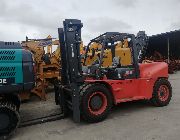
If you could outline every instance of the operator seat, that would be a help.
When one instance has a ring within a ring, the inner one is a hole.
[[[106,76],[108,79],[116,80],[131,79],[135,78],[135,73],[132,72],[134,72],[134,68],[131,66],[122,66],[120,62],[120,58],[119,57],[115,57],[113,58],[112,67],[109,67],[107,71]]]
[[[51,64],[50,58],[50,54],[48,53],[44,54],[44,56],[42,58],[42,59],[45,63],[46,64]]]
[[[112,62],[112,66],[110,66],[107,70],[106,77],[109,79],[116,80],[121,78],[117,70],[116,69],[121,67],[120,60],[120,58],[118,57],[114,57]]]
[[[115,57],[113,58],[112,67],[121,67],[120,58],[119,57]]]

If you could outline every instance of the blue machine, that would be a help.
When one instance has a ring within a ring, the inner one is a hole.
[[[19,114],[20,100],[18,96],[19,93],[22,92],[29,91],[34,87],[35,83],[34,67],[33,58],[31,52],[22,48],[20,44],[21,43],[9,42],[0,42],[0,139],[5,138],[14,132],[17,127],[19,124]]]

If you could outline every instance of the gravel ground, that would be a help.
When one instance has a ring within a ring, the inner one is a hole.
[[[66,119],[28,127],[18,129],[15,135],[10,139],[17,140],[78,140],[138,140],[176,140],[180,139],[180,85],[180,72],[179,72],[170,76],[170,81],[173,87],[173,97],[168,107],[159,108],[144,104],[140,102],[123,103],[114,108],[112,112],[106,120],[102,122],[94,124],[89,124],[82,122],[79,124],[74,123],[71,118],[66,118]],[[35,114],[50,110],[56,111],[59,109],[53,103],[52,99],[51,102],[47,103],[41,102],[39,103],[35,102],[33,105],[25,104],[21,111],[21,115],[28,119],[27,116],[31,116],[31,110]],[[41,106],[41,107],[37,107],[38,103]],[[29,110],[25,109],[27,108],[32,108]],[[42,111],[42,106],[44,108]]]

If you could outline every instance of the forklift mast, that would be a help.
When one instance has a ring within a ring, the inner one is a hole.
[[[67,85],[74,82],[77,82],[81,76],[82,70],[80,53],[81,35],[81,29],[83,25],[82,24],[80,20],[72,19],[67,19],[63,22],[64,28],[60,28],[58,29],[60,42],[61,45],[60,50],[61,48],[62,72],[61,81],[63,85]]]
[[[66,19],[63,23],[64,28],[59,28],[58,31],[59,35],[59,39],[61,46],[60,48],[61,52],[61,67],[62,65],[61,74],[61,81],[60,94],[62,101],[61,99],[60,104],[62,107],[62,112],[63,110],[65,114],[66,112],[66,100],[68,93],[71,97],[71,105],[73,113],[73,120],[76,122],[80,122],[80,112],[79,105],[80,107],[79,94],[79,85],[84,82],[82,74],[82,70],[80,53],[81,35],[81,29],[83,25],[80,20],[72,19]]]

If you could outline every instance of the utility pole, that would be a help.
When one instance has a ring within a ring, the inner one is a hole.
[[[167,38],[168,48],[168,65],[170,63],[170,59],[169,55],[170,45],[169,37]]]

